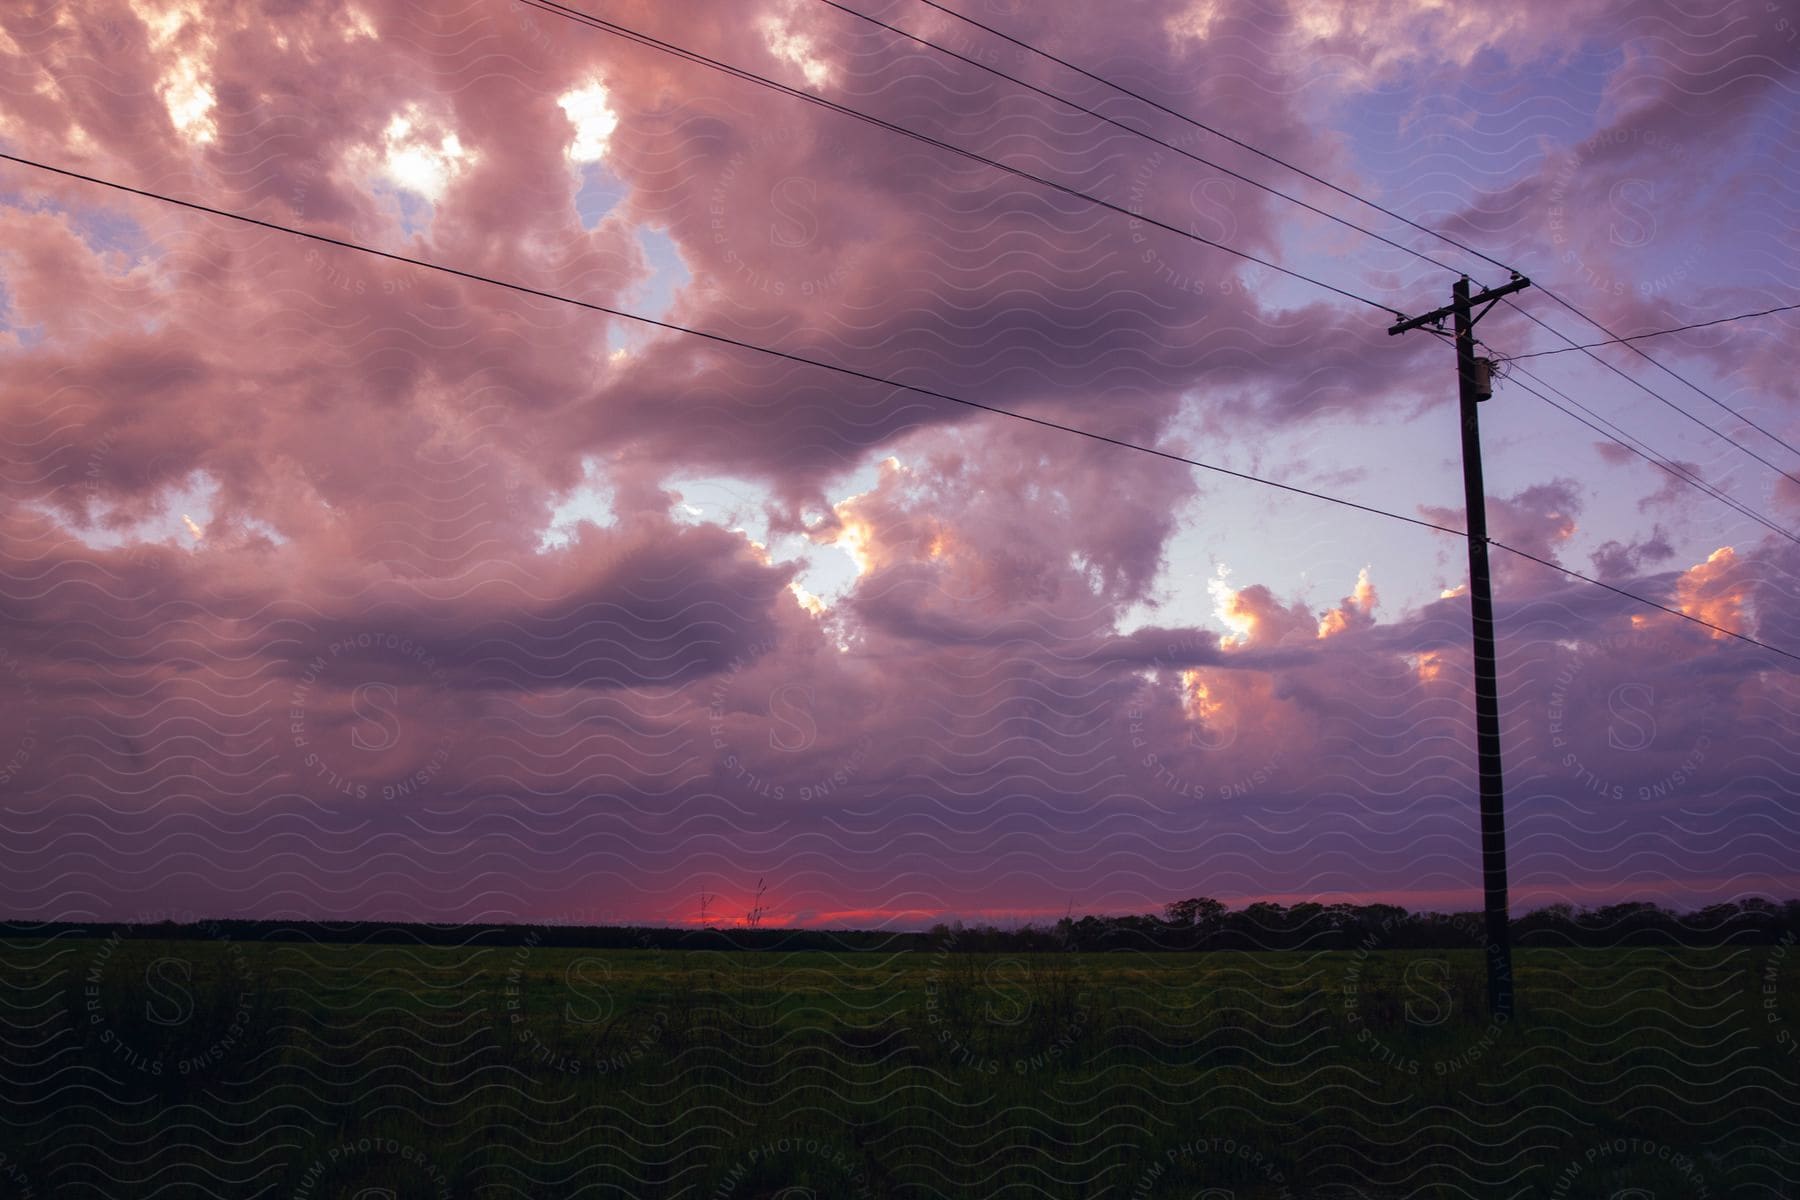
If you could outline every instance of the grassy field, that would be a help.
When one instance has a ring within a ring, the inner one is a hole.
[[[1499,1026],[1483,1018],[1479,951],[1154,954],[785,953],[159,941],[131,937],[0,942],[0,989],[7,1011],[0,1195],[375,1197],[1208,1197],[1429,1197],[1800,1196],[1800,954],[1788,948],[1527,951],[1518,953],[1519,1019]]]

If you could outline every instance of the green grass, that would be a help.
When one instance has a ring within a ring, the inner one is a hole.
[[[367,1187],[420,1196],[764,1197],[807,1186],[819,1197],[1189,1197],[1217,1187],[1234,1197],[1610,1196],[1633,1186],[1666,1196],[1800,1196],[1800,1137],[1791,1103],[1800,1092],[1800,956],[1777,948],[1518,951],[1519,1020],[1505,1027],[1484,1020],[1479,951],[1057,955],[747,953],[64,940],[0,942],[0,980],[8,1007],[0,1193],[59,1195],[354,1196]]]

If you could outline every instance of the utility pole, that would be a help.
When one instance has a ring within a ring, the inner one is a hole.
[[[1476,358],[1473,326],[1503,297],[1530,286],[1530,281],[1513,271],[1510,282],[1471,297],[1467,275],[1452,286],[1452,304],[1423,315],[1399,321],[1387,331],[1392,336],[1425,326],[1442,335],[1442,319],[1452,317],[1458,376],[1474,654],[1481,844],[1484,884],[1488,1007],[1492,1020],[1510,1020],[1515,1006],[1510,946],[1501,740],[1484,487],[1479,434],[1478,404],[1491,396],[1491,360]]]

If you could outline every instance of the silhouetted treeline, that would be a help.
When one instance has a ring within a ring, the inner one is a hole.
[[[552,946],[633,949],[928,952],[937,953],[1166,951],[1480,948],[1484,942],[1481,913],[1412,912],[1395,905],[1254,903],[1236,911],[1209,897],[1174,901],[1157,914],[1067,917],[1051,925],[1014,926],[939,924],[926,931],[789,929],[730,926],[691,927],[401,923],[227,920],[178,923],[0,922],[0,937],[153,937],[228,941],[479,946]],[[1800,900],[1777,902],[1755,898],[1680,912],[1642,901],[1585,909],[1559,903],[1515,918],[1511,923],[1514,945],[1593,947],[1793,943],[1800,938]]]
[[[1480,949],[1486,942],[1481,912],[1411,912],[1399,906],[1304,903],[1290,906],[1261,901],[1233,911],[1216,900],[1200,897],[1171,903],[1158,915],[1066,918],[1048,932],[1057,944],[1082,951],[1130,949],[1169,950]],[[1782,903],[1753,898],[1682,913],[1648,902],[1628,902],[1585,910],[1561,903],[1514,918],[1509,924],[1514,945],[1598,947],[1673,945],[1771,944],[1800,937],[1800,899]]]

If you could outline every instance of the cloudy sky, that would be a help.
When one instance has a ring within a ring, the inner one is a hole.
[[[769,0],[585,3],[611,30],[513,0],[410,5],[86,0],[0,10],[0,152],[531,289],[525,293],[0,162],[0,489],[0,910],[11,916],[265,915],[434,919],[698,921],[738,921],[762,882],[771,921],[869,925],[1148,909],[1181,895],[1479,905],[1465,547],[1463,509],[1450,347],[1426,331],[1388,337],[1393,316],[1443,305],[1458,272],[1493,286],[1513,267],[1537,283],[1479,327],[1498,357],[1728,317],[1800,301],[1800,21],[1759,0],[1703,10],[1637,0],[1463,6],[1432,0],[1147,0],[1122,6],[999,0]],[[1515,905],[1794,895],[1800,851],[1795,661],[1500,550],[1494,558]],[[1663,606],[1800,654],[1800,426],[1790,311],[1645,341],[1513,362],[1482,412],[1493,537]],[[1127,442],[1413,518],[1411,524],[1114,445]],[[674,325],[851,369],[851,375],[680,332]]]

